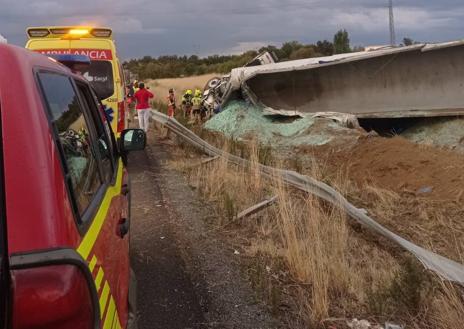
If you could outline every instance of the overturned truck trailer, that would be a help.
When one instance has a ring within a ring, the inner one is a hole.
[[[329,112],[337,112],[353,114],[360,118],[383,118],[464,115],[464,40],[438,44],[425,44],[353,53],[234,69],[227,78],[228,82],[224,84],[223,103],[238,97],[247,97],[255,104],[283,114]]]

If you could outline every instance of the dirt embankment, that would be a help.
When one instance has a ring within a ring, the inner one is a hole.
[[[367,209],[372,217],[393,231],[421,246],[431,249],[440,254],[458,261],[464,261],[464,223],[462,219],[464,215],[464,155],[450,150],[416,144],[399,137],[391,138],[367,137],[359,140],[353,148],[335,151],[329,147],[315,148],[299,150],[314,157],[323,164],[328,182],[341,178],[348,183],[347,197],[357,206]]]
[[[349,179],[361,184],[371,184],[400,193],[406,192],[434,199],[459,201],[463,195],[464,187],[464,156],[452,151],[428,146],[418,145],[397,137],[392,139],[380,138],[367,138],[360,141],[351,151],[335,154],[333,159],[329,163],[333,166],[345,165]]]

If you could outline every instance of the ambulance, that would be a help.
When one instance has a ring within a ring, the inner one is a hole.
[[[117,56],[115,43],[112,37],[113,33],[111,29],[107,28],[77,26],[79,27],[32,27],[27,29],[28,40],[25,48],[47,55],[57,55],[61,54],[82,55],[88,56],[91,61],[91,65],[82,72],[83,76],[89,81],[98,96],[106,108],[105,111],[110,121],[114,132],[119,136],[120,132],[127,127],[126,111],[127,105],[125,101],[125,88],[126,84],[121,63]]]

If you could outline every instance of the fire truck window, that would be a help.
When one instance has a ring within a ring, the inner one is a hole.
[[[69,78],[62,75],[50,73],[41,73],[39,76],[44,94],[52,119],[53,124],[57,131],[58,139],[65,161],[64,166],[71,179],[71,187],[79,213],[82,215],[90,204],[98,189],[102,185],[89,134],[89,127],[80,104],[79,104],[77,95]]]
[[[98,104],[96,104],[89,87],[82,83],[76,82],[78,89],[91,117],[90,123],[93,127],[97,137],[97,150],[100,156],[102,168],[102,172],[105,182],[110,182],[112,179],[114,171],[114,162],[113,164],[114,156],[114,149],[110,137],[104,127],[102,121],[103,117],[100,112]]]
[[[112,63],[108,61],[97,61],[93,60],[91,64],[86,71],[82,72],[84,77],[89,81],[100,99],[106,99],[110,97],[114,94],[114,85]]]

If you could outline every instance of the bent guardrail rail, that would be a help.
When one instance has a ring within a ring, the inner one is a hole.
[[[367,215],[365,210],[357,208],[352,204],[341,194],[333,188],[326,184],[293,171],[279,169],[263,165],[258,165],[262,175],[270,178],[278,176],[288,185],[316,196],[338,207],[343,210],[352,218],[367,228],[394,242],[414,255],[423,265],[427,269],[435,273],[443,279],[458,283],[464,287],[464,265],[418,246],[396,234],[386,228]],[[211,156],[218,156],[226,158],[230,162],[236,165],[246,167],[250,165],[250,161],[225,152],[211,145],[199,137],[176,120],[165,115],[157,111],[152,111],[152,118],[157,122],[162,124],[184,140]]]

